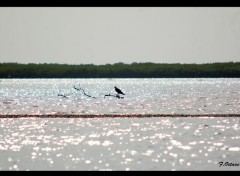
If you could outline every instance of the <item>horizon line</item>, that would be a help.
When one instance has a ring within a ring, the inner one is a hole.
[[[163,63],[153,62],[149,62],[145,61],[147,62],[138,62],[126,63],[122,62],[108,63],[102,64],[86,63],[81,63],[77,64],[69,63],[57,63],[51,62],[45,63],[47,62],[42,63],[28,62],[29,63],[13,62],[0,62],[0,64],[20,64],[25,65],[34,64],[38,65],[45,64],[50,64],[48,65],[52,64],[65,65],[96,65],[94,66],[109,65],[122,64],[126,65],[139,64],[167,64],[172,65],[176,64],[185,65],[196,65],[213,64],[217,64],[221,63],[219,64],[234,63],[240,63],[240,60],[239,62],[233,61],[228,61],[220,62],[222,61],[216,62],[210,62],[206,63],[208,62],[202,63],[182,63],[178,62],[174,63]]]

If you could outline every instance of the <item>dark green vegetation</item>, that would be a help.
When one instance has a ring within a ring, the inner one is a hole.
[[[81,65],[53,64],[34,64],[4,63],[0,63],[0,78],[201,78],[205,77],[212,78],[219,78],[217,77],[226,78],[240,78],[240,62],[235,63],[233,62],[229,62],[227,63],[222,63],[200,64],[167,64],[145,63],[137,63],[127,64],[121,63],[101,65],[95,65],[91,64]]]

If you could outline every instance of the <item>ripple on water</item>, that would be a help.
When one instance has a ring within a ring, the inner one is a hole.
[[[91,113],[158,113],[162,114],[179,113],[196,114],[219,113],[239,113],[239,104],[240,100],[237,95],[240,93],[238,90],[240,86],[240,79],[200,79],[179,79],[113,79],[111,80],[105,79],[22,79],[12,79],[2,81],[0,106],[1,114],[43,114],[55,112],[59,112],[72,114]],[[113,87],[117,84],[126,94],[125,99],[118,99],[111,97],[103,99],[105,94],[115,94]],[[90,98],[72,88],[75,85],[81,86],[89,94],[96,97],[96,99]],[[57,96],[59,92],[66,94],[68,98]]]

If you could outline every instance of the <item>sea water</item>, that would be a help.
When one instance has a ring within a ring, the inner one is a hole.
[[[0,82],[0,114],[90,114],[131,114],[133,113],[148,114],[236,114],[240,113],[240,78],[230,79],[218,78],[214,79],[210,78],[206,79],[201,78],[195,79],[175,79],[170,79],[2,79]],[[126,95],[122,95],[120,99],[116,98],[116,93],[113,86],[120,88]],[[114,96],[104,96],[109,94]],[[85,91],[79,90],[80,87]],[[74,89],[75,86],[78,90]]]
[[[15,114],[127,114],[135,113],[144,114],[202,114],[202,117],[176,117],[136,118],[34,118],[0,118],[0,170],[240,170],[240,149],[239,145],[240,133],[240,119],[236,117],[214,117],[204,116],[204,114],[239,114],[240,108],[240,79],[222,79],[217,79],[1,79],[0,84],[0,115]],[[126,95],[119,99],[113,96],[104,95],[115,95],[114,86],[120,88]],[[76,90],[72,87],[81,88],[86,92]]]

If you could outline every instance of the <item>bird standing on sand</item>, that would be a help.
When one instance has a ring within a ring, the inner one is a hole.
[[[114,87],[116,92],[119,94],[125,95],[120,89],[115,86],[116,87]]]

